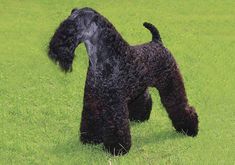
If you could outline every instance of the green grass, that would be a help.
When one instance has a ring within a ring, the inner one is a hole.
[[[0,0],[0,130],[0,164],[4,165],[9,164],[110,164],[187,164],[235,164],[235,78],[234,74],[235,68],[235,2],[229,0],[225,1],[200,0],[178,1],[163,1],[127,0],[113,1],[104,0],[100,2],[83,0],[79,1],[51,0],[31,1],[22,0],[8,1]],[[88,60],[84,45],[79,46],[76,51],[76,58],[74,62],[74,71],[70,74],[64,74],[47,58],[46,49],[50,37],[58,25],[70,12],[72,8],[76,7],[90,6],[99,11],[112,22],[127,41],[132,44],[142,43],[150,40],[150,34],[142,25],[143,21],[148,21],[156,25],[160,31],[164,42],[174,55],[180,66],[184,78],[188,96],[191,104],[195,106],[200,118],[200,128],[199,135],[195,138],[187,137],[175,132],[172,127],[165,111],[160,103],[159,95],[156,90],[151,89],[154,101],[153,110],[149,121],[141,124],[131,123],[131,131],[133,144],[129,154],[122,157],[113,157],[103,151],[102,146],[82,145],[78,138],[78,132],[81,116],[83,92]]]

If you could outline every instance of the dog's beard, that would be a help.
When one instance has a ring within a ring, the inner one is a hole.
[[[48,55],[50,59],[57,63],[58,61],[60,68],[66,72],[69,71],[72,71],[72,64],[74,57],[74,53],[75,49],[80,42],[79,42],[77,38],[77,34],[76,23],[73,21],[68,19],[64,21],[60,24],[60,25],[51,39],[49,46]]]

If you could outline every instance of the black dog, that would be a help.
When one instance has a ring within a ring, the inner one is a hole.
[[[81,135],[80,138],[83,143],[103,143],[106,149],[113,154],[124,154],[128,152],[131,146],[131,138],[129,124],[129,120],[140,121],[144,121],[149,119],[152,106],[152,101],[147,89],[149,87],[153,87],[157,88],[160,94],[162,104],[164,105],[173,125],[178,132],[182,132],[190,136],[195,136],[198,132],[198,117],[193,107],[189,105],[187,99],[182,77],[176,62],[172,55],[163,45],[158,31],[152,24],[144,23],[144,25],[152,34],[152,40],[148,43],[136,46],[129,45],[121,36],[110,22],[97,12],[90,8],[85,8],[81,9],[73,9],[70,16],[62,22],[52,38],[49,45],[49,57],[60,65],[63,70],[67,72],[72,70],[72,64],[74,56],[74,52],[79,43],[84,42],[89,56],[89,65],[85,87],[84,104],[80,131]]]

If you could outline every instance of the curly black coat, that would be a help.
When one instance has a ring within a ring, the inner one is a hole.
[[[189,105],[187,99],[182,77],[176,62],[172,55],[164,46],[161,40],[158,30],[151,23],[144,23],[144,25],[152,34],[152,41],[141,45],[132,46],[127,43],[108,20],[97,12],[90,8],[84,8],[82,9],[73,9],[70,16],[60,24],[50,42],[48,55],[53,60],[59,63],[60,67],[66,72],[72,70],[72,64],[74,56],[74,52],[79,43],[84,42],[89,56],[89,64],[85,88],[84,101],[80,131],[80,140],[84,143],[103,143],[106,149],[113,154],[124,154],[128,152],[131,146],[131,140],[129,120],[140,121],[144,121],[149,119],[152,106],[152,100],[147,88],[152,87],[157,88],[160,94],[162,104],[164,105],[174,127],[178,132],[182,132],[190,136],[195,136],[198,132],[198,117],[193,107]]]

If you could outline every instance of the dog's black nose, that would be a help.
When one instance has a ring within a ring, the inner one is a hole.
[[[75,8],[71,10],[71,14],[74,12],[80,10],[77,8]]]

